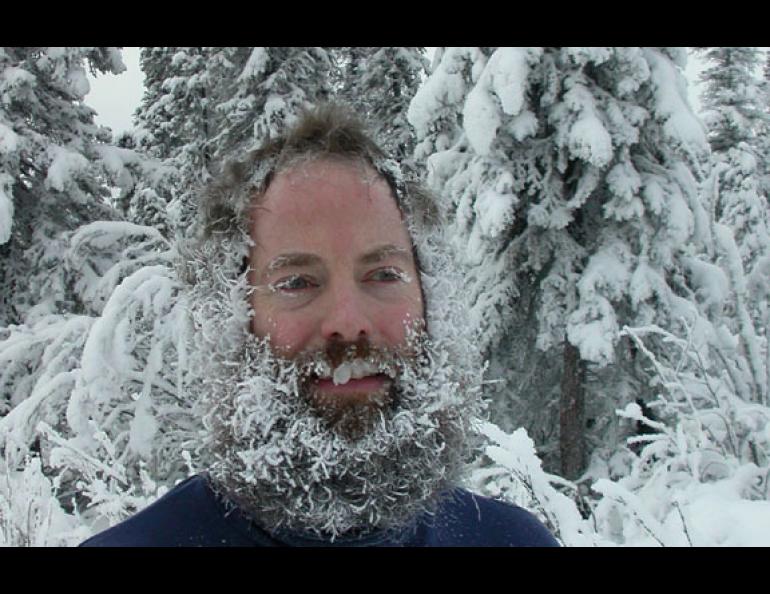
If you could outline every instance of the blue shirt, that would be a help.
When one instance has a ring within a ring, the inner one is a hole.
[[[204,476],[198,475],[189,478],[147,507],[128,519],[88,539],[79,546],[88,547],[159,547],[292,546],[400,546],[412,547],[435,546],[528,546],[532,547],[559,546],[550,533],[533,515],[519,507],[471,493],[463,489],[457,489],[444,499],[434,514],[422,516],[411,527],[396,531],[379,531],[360,537],[337,538],[333,542],[314,536],[285,532],[271,534],[257,527],[236,509],[226,505],[213,490]]]

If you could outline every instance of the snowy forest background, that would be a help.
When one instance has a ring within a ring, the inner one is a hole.
[[[11,546],[70,546],[134,513],[198,469],[195,442],[201,416],[185,394],[187,323],[174,264],[176,241],[189,229],[197,189],[223,158],[248,150],[287,125],[302,106],[330,99],[347,102],[366,117],[382,143],[425,180],[440,198],[454,255],[467,277],[468,311],[489,360],[489,420],[478,423],[487,448],[467,473],[468,488],[520,504],[536,513],[566,546],[770,545],[770,351],[768,347],[770,260],[768,193],[770,189],[770,60],[756,48],[549,47],[529,48],[437,48],[429,64],[425,48],[220,48],[141,48],[145,88],[132,130],[118,135],[94,123],[95,112],[87,105],[88,77],[124,71],[120,48],[0,48],[0,544]],[[701,110],[694,113],[683,69],[693,54],[703,60]]]

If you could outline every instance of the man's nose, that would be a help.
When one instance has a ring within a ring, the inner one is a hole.
[[[358,340],[362,337],[372,338],[374,329],[365,296],[353,283],[342,286],[338,286],[331,290],[328,296],[329,300],[321,326],[322,337],[326,340],[340,340],[353,342]]]

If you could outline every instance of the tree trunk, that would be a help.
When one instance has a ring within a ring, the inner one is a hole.
[[[585,469],[586,459],[584,430],[585,424],[584,382],[585,374],[585,364],[581,361],[578,348],[565,340],[564,346],[563,373],[561,385],[560,414],[560,438],[561,472],[562,476],[570,481],[579,477]]]

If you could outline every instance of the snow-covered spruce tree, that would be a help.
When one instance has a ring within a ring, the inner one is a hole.
[[[683,260],[692,291],[692,311],[674,333],[655,324],[624,328],[622,333],[633,341],[652,372],[649,383],[653,396],[643,408],[632,402],[617,413],[643,430],[640,436],[629,439],[629,449],[619,447],[604,469],[595,468],[593,474],[603,477],[592,486],[602,497],[591,513],[599,534],[620,544],[720,546],[768,545],[770,521],[770,393],[770,355],[766,333],[770,323],[770,257],[767,253],[767,225],[756,205],[766,197],[760,188],[756,154],[762,152],[760,137],[732,125],[712,128],[715,138],[733,139],[735,146],[724,145],[712,154],[711,171],[703,181],[701,195],[709,216],[709,241],[702,241],[693,255]],[[723,108],[734,117],[712,117],[709,123],[750,121],[735,115],[735,107],[716,104],[709,105],[712,116]],[[742,85],[733,80],[724,96],[733,98]],[[755,130],[761,130],[767,123],[755,120]]]
[[[84,525],[98,529],[122,519],[155,498],[162,488],[187,475],[188,469],[181,457],[185,443],[198,429],[191,405],[185,398],[181,368],[185,327],[184,309],[177,298],[179,290],[172,263],[174,251],[157,230],[121,221],[98,221],[81,227],[65,245],[65,260],[80,260],[88,274],[81,274],[82,292],[91,309],[81,315],[46,315],[32,323],[0,329],[0,392],[11,395],[10,408],[0,422],[0,449],[11,472],[19,472],[38,456],[44,474],[52,480],[60,506],[68,513],[81,514]]]
[[[228,156],[255,148],[290,125],[302,109],[328,99],[331,93],[331,70],[333,61],[328,50],[317,47],[257,47],[253,48],[222,48],[227,50],[228,74],[226,80],[222,81],[216,108],[222,120],[214,140],[214,156],[219,162]]]
[[[217,99],[213,96],[224,77],[223,55],[219,48],[199,47],[170,47],[166,48],[142,48],[140,62],[145,78],[145,93],[135,113],[136,128],[134,135],[137,146],[146,156],[157,160],[159,166],[150,176],[140,179],[134,189],[121,198],[121,206],[129,219],[139,224],[149,224],[159,229],[167,236],[186,230],[195,207],[193,196],[194,188],[209,179],[212,150],[211,145],[218,123],[215,108]]]
[[[407,111],[410,103],[427,71],[428,66],[424,48],[414,47],[354,47],[350,48],[338,48],[336,61],[340,72],[338,96],[368,120],[370,129],[386,151],[408,169],[414,150],[414,134],[407,120]]]
[[[164,334],[153,327],[152,339],[147,338],[146,321],[170,300],[156,287],[127,296],[123,281],[163,260],[162,251],[169,251],[156,230],[115,220],[120,215],[106,204],[112,188],[130,189],[138,175],[148,176],[152,168],[133,150],[112,146],[108,129],[98,128],[93,122],[94,112],[82,102],[89,87],[85,76],[85,66],[95,71],[119,73],[123,68],[117,48],[7,48],[1,54],[0,84],[2,89],[1,129],[2,130],[3,219],[9,237],[5,237],[0,261],[4,326],[0,328],[0,450],[6,479],[3,504],[11,509],[26,498],[27,477],[39,487],[41,471],[54,491],[39,495],[46,501],[27,501],[30,516],[47,522],[36,510],[47,509],[48,519],[71,509],[71,493],[80,491],[77,474],[59,474],[64,457],[54,455],[53,441],[42,428],[47,425],[55,438],[93,445],[93,435],[106,425],[118,439],[120,423],[129,423],[135,408],[124,405],[120,413],[87,401],[79,408],[78,403],[96,382],[89,382],[88,374],[105,382],[110,376],[110,369],[98,356],[110,356],[109,348],[88,346],[98,340],[98,329],[111,321],[119,327],[112,333],[100,334],[109,346],[121,352],[144,355],[143,362],[131,365],[130,357],[111,359],[123,384],[148,385],[154,370],[146,356],[163,349]],[[132,304],[140,323],[132,323],[125,315],[118,321],[119,303]],[[28,532],[41,526],[27,526],[26,537],[15,528],[11,541],[44,542]],[[118,398],[118,382],[97,393],[101,399]]]
[[[760,152],[760,156],[759,160],[762,173],[762,193],[766,196],[770,196],[770,123],[768,116],[764,120],[759,127],[758,136],[758,147]],[[761,105],[762,105],[766,116],[770,115],[770,52],[766,52],[764,64],[762,71],[762,81],[761,85],[762,95]]]
[[[185,48],[167,47],[143,47],[140,51],[140,67],[144,77],[144,90],[142,100],[134,115],[134,126],[141,130],[140,137],[136,139],[147,154],[153,157],[162,159],[172,156],[183,143],[179,135],[180,129],[173,112],[176,107],[183,107],[174,101],[175,97],[169,84],[165,84],[167,79],[180,75],[183,70],[179,61],[172,60],[178,51]]]
[[[708,64],[701,76],[704,87],[702,98],[706,123],[713,152],[713,161],[718,189],[713,205],[715,220],[732,229],[740,254],[744,270],[749,273],[759,260],[770,253],[770,224],[769,209],[764,180],[767,170],[762,134],[766,134],[770,117],[760,77],[762,63],[761,54],[755,47],[714,47],[700,50]]]
[[[766,118],[761,85],[762,56],[757,47],[710,47],[698,48],[698,52],[707,63],[700,76],[701,81],[704,85],[702,96],[704,121],[708,129],[710,145],[715,153],[725,152],[743,142],[751,144],[756,136],[757,128]]]
[[[706,121],[713,150],[712,171],[706,190],[712,212],[715,240],[714,249],[709,252],[711,262],[721,267],[726,273],[731,291],[724,310],[728,329],[739,337],[739,350],[752,378],[743,386],[735,385],[743,399],[767,404],[768,371],[767,366],[767,329],[768,323],[766,299],[770,268],[770,206],[764,189],[767,166],[765,162],[768,124],[770,120],[767,109],[765,86],[760,78],[762,65],[761,54],[756,48],[705,48],[701,50],[709,64],[701,76],[704,86],[703,99]]]
[[[253,148],[288,123],[301,108],[328,97],[331,60],[322,48],[293,48],[201,47],[197,48],[143,48],[141,65],[146,77],[147,90],[136,115],[138,144],[148,156],[158,159],[162,167],[149,179],[143,180],[132,193],[125,206],[134,222],[156,226],[168,236],[187,233],[196,208],[195,190],[211,178],[213,167],[228,155]]]
[[[687,105],[682,69],[687,55],[679,48],[448,48],[410,106],[409,120],[417,132],[416,156],[427,164],[429,182],[439,196],[452,223],[453,248],[468,270],[470,309],[495,371],[508,381],[496,397],[496,421],[506,428],[524,425],[538,438],[559,437],[562,457],[552,443],[539,442],[548,465],[555,469],[561,456],[561,472],[569,479],[581,475],[587,461],[584,436],[589,419],[594,421],[591,437],[612,442],[617,428],[611,403],[627,401],[638,390],[633,346],[618,339],[619,328],[626,322],[674,321],[680,316],[686,292],[680,259],[696,235],[709,231],[691,167],[707,153],[706,133]],[[587,411],[583,413],[582,390],[588,390]]]
[[[358,93],[355,82],[360,80],[364,73],[365,64],[369,56],[379,48],[374,47],[356,46],[354,47],[333,47],[329,48],[330,55],[333,61],[333,67],[331,75],[332,90],[335,100],[348,105],[360,114],[366,114],[366,99]]]
[[[14,48],[0,48],[0,324],[20,323],[33,306],[45,300],[46,308],[76,310],[78,306],[67,292],[60,275],[55,272],[61,234],[93,220],[115,218],[115,213],[104,203],[108,193],[106,181],[111,176],[116,183],[130,183],[130,176],[125,168],[125,160],[131,158],[107,145],[111,138],[109,130],[93,124],[94,111],[82,102],[89,89],[85,71],[120,73],[124,68],[118,48]]]

